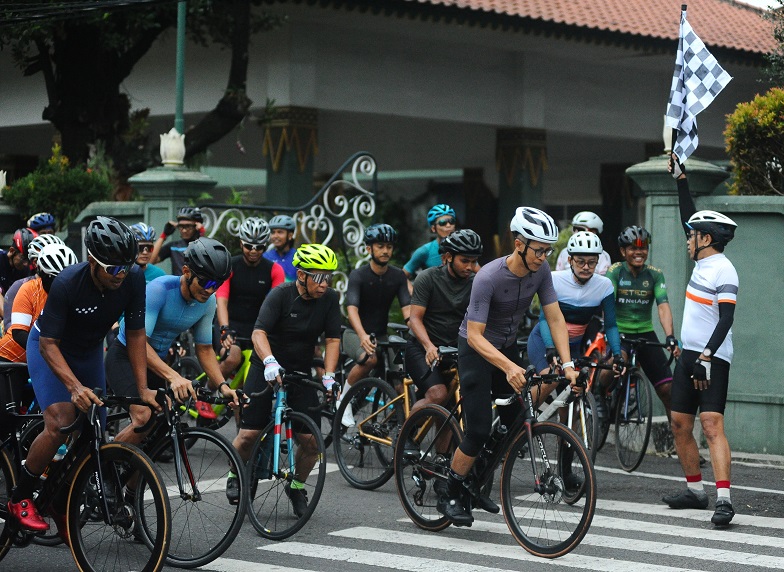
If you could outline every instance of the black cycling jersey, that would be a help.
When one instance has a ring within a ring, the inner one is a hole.
[[[14,282],[21,279],[29,276],[33,274],[33,270],[27,266],[21,270],[16,269],[11,262],[7,254],[7,251],[0,249],[0,287],[3,293],[7,293]]]
[[[41,336],[60,340],[60,351],[78,353],[100,347],[113,324],[124,314],[127,330],[143,330],[145,326],[145,308],[146,294],[144,272],[135,265],[117,290],[99,290],[92,279],[90,266],[87,261],[66,268],[56,277],[49,292],[46,304],[35,325]]]
[[[426,308],[423,318],[423,323],[429,338],[434,345],[457,346],[458,330],[468,308],[474,276],[465,279],[457,278],[450,276],[447,265],[438,267],[428,268],[418,274],[415,281],[411,304]]]
[[[383,275],[375,274],[369,264],[352,271],[350,275],[346,295],[346,306],[357,306],[362,326],[367,334],[374,333],[377,337],[386,335],[389,313],[393,301],[396,295],[401,307],[408,306],[410,302],[407,278],[401,269],[390,265]]]
[[[228,299],[229,326],[236,331],[239,337],[247,338],[251,336],[255,321],[258,316],[262,303],[272,288],[272,269],[275,263],[262,257],[258,265],[253,267],[246,264],[242,255],[238,255],[232,258],[232,274],[229,280],[230,284],[230,295]]]
[[[177,276],[182,276],[182,267],[184,264],[184,254],[189,243],[181,239],[163,245],[159,253],[159,260],[163,260],[171,258],[171,274]],[[198,238],[198,234],[194,239]]]
[[[298,292],[296,281],[283,284],[271,290],[262,305],[253,330],[260,329],[266,332],[273,356],[284,369],[291,371],[309,372],[313,361],[314,349],[322,333],[328,338],[340,338],[341,318],[338,293],[330,287],[320,299],[304,300]],[[261,360],[254,351],[251,362],[263,368]]]

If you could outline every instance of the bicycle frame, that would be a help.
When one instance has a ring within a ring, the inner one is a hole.
[[[272,473],[288,480],[294,477],[295,473],[295,455],[288,455],[288,471],[282,474],[280,470],[280,457],[281,435],[284,429],[283,422],[283,416],[287,408],[287,391],[284,384],[277,388],[274,412],[273,462]],[[285,437],[289,451],[293,451],[293,433],[290,421],[285,423]]]
[[[570,387],[568,385],[538,417],[544,420],[549,420],[558,413],[558,410],[572,403],[575,396]],[[584,400],[578,400],[581,434],[583,436],[587,436],[587,431],[585,420],[585,407]],[[574,408],[570,407],[568,409],[566,426],[572,428],[574,421]],[[585,437],[581,438],[586,447],[590,446]],[[587,384],[584,391],[589,391]]]

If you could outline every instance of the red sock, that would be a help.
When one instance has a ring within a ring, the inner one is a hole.
[[[686,478],[688,488],[696,492],[704,492],[704,487],[703,485],[701,473],[694,475],[687,475]]]
[[[716,481],[717,495],[717,499],[724,499],[728,501],[730,500],[730,480],[723,480],[721,481]]]

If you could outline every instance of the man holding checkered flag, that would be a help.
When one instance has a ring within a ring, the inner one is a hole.
[[[696,120],[696,115],[709,106],[712,101],[726,86],[732,78],[720,65],[691,27],[687,20],[686,5],[682,5],[679,41],[669,101],[665,119],[665,124],[674,129],[674,139],[673,150],[682,164],[696,149],[699,141]]]

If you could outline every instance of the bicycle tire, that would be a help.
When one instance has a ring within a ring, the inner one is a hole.
[[[352,487],[363,490],[372,490],[380,487],[392,477],[394,470],[393,457],[395,440],[404,420],[403,399],[385,408],[385,406],[399,396],[391,386],[380,378],[366,378],[356,383],[346,392],[336,413],[333,425],[334,454],[341,474]],[[353,409],[355,425],[346,428],[342,422],[344,414],[350,404]],[[392,440],[392,444],[386,445],[372,440],[365,435]]]
[[[615,441],[617,458],[622,468],[627,472],[631,472],[638,468],[642,462],[646,453],[652,426],[652,392],[649,382],[637,372],[633,372],[629,376],[619,395],[615,418]],[[628,388],[630,406],[626,407],[625,388]]]
[[[287,409],[282,422],[288,424],[293,421],[305,425],[317,443],[316,465],[305,483],[308,499],[307,511],[300,517],[295,515],[284,486],[293,479],[293,473],[289,472],[289,458],[297,455],[288,444],[288,441],[282,438],[278,474],[272,474],[272,445],[266,446],[274,441],[274,423],[270,423],[260,435],[254,447],[248,464],[249,488],[247,513],[251,524],[262,537],[274,540],[282,540],[291,536],[301,529],[311,517],[319,501],[324,485],[326,473],[326,450],[319,428],[310,417]],[[292,435],[292,444],[297,447],[296,437]],[[280,434],[284,436],[289,432],[284,429]]]
[[[8,502],[11,496],[11,492],[17,481],[17,477],[14,460],[15,455],[6,448],[0,449],[0,518],[4,524],[0,530],[0,562],[4,558],[13,544],[13,538],[8,529]]]
[[[594,396],[596,404],[600,406],[597,412],[596,418],[598,419],[598,438],[595,449],[597,453],[601,450],[606,442],[614,416],[614,411],[609,410],[609,401],[605,396],[599,378],[599,370],[595,368],[591,370],[591,378],[590,382],[591,388],[591,392]],[[602,357],[598,351],[595,350],[590,353],[589,358],[592,362],[598,363],[602,363]]]
[[[90,482],[96,471],[96,463],[93,454],[89,453],[80,460],[68,493],[67,506],[67,535],[71,541],[71,550],[78,569],[82,571],[121,571],[136,570],[146,572],[157,572],[163,568],[171,536],[171,513],[168,495],[163,485],[159,471],[147,455],[131,444],[114,442],[100,446],[105,492],[114,520],[112,524],[106,524],[101,516],[95,517],[95,510],[100,516],[101,512],[96,501],[100,499],[95,486]],[[151,546],[134,540],[137,535],[145,536],[139,529],[142,513],[147,522],[154,523],[154,539]],[[136,482],[132,488],[136,502],[127,501],[122,488],[132,479]]]
[[[526,430],[521,431],[510,447],[502,467],[501,484],[501,497],[505,520],[514,538],[526,550],[537,557],[554,558],[570,553],[581,542],[588,530],[595,512],[596,498],[596,479],[594,470],[587,453],[574,432],[559,423],[544,422],[533,425],[534,460],[529,451],[528,434]],[[571,469],[583,471],[577,478],[582,478],[585,502],[578,505],[571,505],[565,502],[564,493],[567,487],[560,469],[561,450],[565,447],[572,447],[576,460]]]
[[[221,556],[231,544],[241,528],[245,515],[248,482],[243,462],[230,441],[222,435],[210,429],[189,427],[183,431],[183,441],[191,441],[191,446],[182,452],[183,477],[186,499],[180,494],[174,462],[162,464],[155,461],[164,453],[174,454],[171,438],[160,440],[150,452],[150,457],[157,465],[163,479],[163,486],[171,493],[170,500],[172,507],[172,536],[166,561],[169,565],[182,568],[193,568],[203,566]],[[240,500],[236,505],[230,504],[226,496],[226,486],[229,470],[233,470],[237,475]],[[188,474],[193,475],[200,498],[195,498]],[[151,537],[146,521],[142,519],[143,529],[149,542]]]
[[[580,427],[580,432],[573,428],[578,435],[583,439],[587,449],[591,463],[595,462],[596,456],[598,451],[597,446],[600,439],[600,423],[596,399],[592,393],[587,392],[582,396],[583,404],[583,409],[585,413],[585,420],[586,432],[585,436],[581,435],[582,429],[578,419],[576,424]],[[574,401],[573,407],[575,408],[575,419],[579,414],[578,400]]]
[[[183,357],[179,361],[179,366],[177,371],[182,377],[192,381],[204,373],[200,363],[196,357],[188,355]]]
[[[450,412],[439,405],[428,405],[410,414],[399,433],[394,456],[395,479],[398,495],[404,510],[409,518],[420,528],[431,531],[441,531],[451,524],[449,520],[437,511],[438,492],[435,490],[438,479],[445,483],[447,472],[451,464],[452,455],[462,441],[463,433],[454,417],[450,418]],[[410,459],[404,454],[405,444],[410,439],[420,446],[420,459]]]

